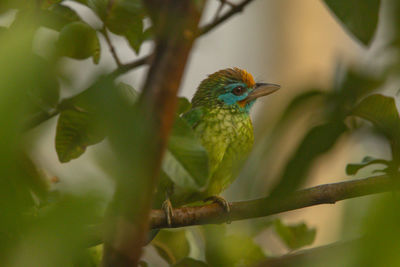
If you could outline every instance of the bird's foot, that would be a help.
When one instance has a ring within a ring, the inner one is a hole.
[[[228,215],[228,219],[226,223],[229,224],[231,223],[230,216],[231,208],[230,204],[227,200],[220,196],[211,196],[204,199],[204,202],[211,201],[220,205]]]
[[[173,207],[171,202],[169,198],[168,198],[163,202],[162,206],[162,210],[164,211],[167,221],[167,224],[169,228],[172,227],[172,219],[174,215],[173,212]]]

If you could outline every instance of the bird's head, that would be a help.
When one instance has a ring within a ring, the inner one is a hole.
[[[256,100],[258,98],[262,96],[268,95],[278,90],[280,86],[275,84],[263,83],[255,83],[251,74],[244,70],[237,68],[230,68],[218,71],[210,75],[206,79],[202,81],[198,88],[192,101],[193,107],[204,106],[211,108],[216,108],[229,109],[233,111],[242,113],[244,112],[248,113]]]

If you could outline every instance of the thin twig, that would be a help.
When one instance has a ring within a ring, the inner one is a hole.
[[[109,47],[109,49],[118,67],[119,68],[123,66],[123,65],[120,60],[112,43],[107,30],[105,26],[104,26],[100,32],[102,33]]]
[[[204,26],[199,29],[198,36],[204,35],[205,34],[209,32],[227,20],[232,16],[242,11],[247,5],[253,1],[254,0],[245,0],[238,4],[233,6],[230,11],[229,11],[219,18],[211,23],[208,24]]]
[[[122,65],[111,73],[110,75],[115,77],[126,73],[136,68],[144,65],[149,64],[153,56],[152,54],[145,56],[130,63],[124,64]]]
[[[294,192],[290,195],[279,197],[269,197],[247,201],[230,203],[231,209],[229,216],[225,213],[223,208],[219,205],[215,203],[201,206],[183,207],[173,210],[172,228],[197,225],[217,223],[261,217],[311,206],[323,204],[333,204],[338,201],[373,194],[392,191],[400,189],[400,181],[398,177],[390,177],[383,175],[362,179],[330,184],[321,185],[314,187]],[[153,210],[150,215],[152,228],[164,228],[168,227],[165,215],[162,210]]]
[[[47,112],[43,111],[29,118],[25,123],[23,127],[23,131],[27,131],[33,128],[50,119],[59,114],[60,111],[58,109],[54,109],[53,111]]]
[[[227,20],[234,15],[242,11],[247,5],[254,0],[245,0],[239,4],[235,5],[227,1],[224,1],[232,7],[230,11],[225,14],[212,22],[199,28],[197,32],[197,38],[209,32]],[[152,54],[144,57],[127,64],[123,64],[111,74],[116,76],[121,75],[143,65],[151,63]]]
[[[218,20],[220,14],[223,9],[224,6],[226,5],[230,5],[232,8],[236,6],[236,5],[227,0],[219,0],[220,4],[215,14],[214,18],[213,22],[214,21]]]

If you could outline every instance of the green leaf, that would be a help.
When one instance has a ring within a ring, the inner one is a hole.
[[[376,159],[368,156],[364,158],[361,163],[355,163],[347,164],[346,169],[346,174],[350,175],[354,175],[361,169],[370,165],[375,164],[383,164],[387,166],[390,166],[391,164],[389,161],[381,159]]]
[[[377,27],[380,3],[380,0],[323,0],[327,5],[350,33],[365,45],[369,45],[373,37]]]
[[[189,100],[187,98],[183,97],[179,97],[178,100],[178,109],[177,114],[180,115],[186,112],[191,109],[191,104]]]
[[[314,242],[316,235],[316,228],[308,228],[305,223],[301,223],[293,225],[285,225],[281,220],[277,219],[275,222],[275,230],[280,237],[288,248],[293,250],[298,249],[305,246],[310,245]]]
[[[60,56],[65,56],[77,59],[84,59],[92,57],[95,64],[99,63],[100,57],[100,44],[95,30],[85,23],[81,22],[74,22],[67,25],[61,30],[59,38],[57,45],[58,51]]]
[[[19,156],[17,164],[21,171],[24,177],[24,181],[32,192],[43,201],[47,196],[50,189],[50,184],[47,178],[39,170],[35,164],[32,160],[26,153],[22,152]]]
[[[381,131],[390,138],[395,140],[400,141],[400,120],[398,111],[393,97],[390,97],[379,94],[373,94],[363,99],[352,111],[352,115],[360,117],[373,123],[375,127]]]
[[[103,127],[102,120],[102,108],[97,100],[102,97],[101,92],[97,86],[97,83],[95,85],[81,93],[69,99],[63,101],[60,107],[62,110],[57,124],[56,135],[56,151],[59,158],[60,162],[67,162],[80,156],[84,153],[87,147],[98,143],[104,139],[106,135],[106,131]],[[105,88],[108,90],[117,90],[120,95],[128,102],[131,103],[136,97],[136,91],[127,84],[121,83],[115,88]],[[104,99],[100,99],[100,101],[104,101]]]
[[[326,96],[326,92],[322,91],[318,89],[313,89],[304,92],[294,97],[286,108],[280,120],[282,122],[286,121],[292,114],[296,113],[300,107],[307,107],[310,101],[317,99],[315,98]]]
[[[225,228],[224,226],[210,225],[205,227],[206,258],[207,262],[210,266],[228,267],[243,266],[252,266],[257,263],[266,258],[264,253],[258,244],[255,243],[253,239],[245,235],[241,234],[230,235],[226,234]]]
[[[189,243],[186,237],[186,230],[161,230],[157,235],[155,239],[151,243],[161,257],[165,260],[170,264],[174,264],[181,260],[189,255],[190,250]]]
[[[204,186],[207,183],[209,174],[208,163],[208,157],[207,152],[189,125],[181,117],[176,117],[175,120],[170,138],[169,137],[168,149],[165,154],[162,166],[163,170],[166,174],[173,182],[181,187],[193,189],[197,190]]]
[[[209,265],[204,262],[197,260],[196,260],[192,258],[185,258],[176,263],[177,264],[172,265],[172,267],[208,267]]]
[[[144,9],[140,0],[116,0],[114,1],[96,0],[89,2],[89,5],[99,16],[110,31],[118,35],[124,36],[136,53],[139,53],[140,47],[142,43],[147,37],[148,34],[145,35],[143,30]]]
[[[60,89],[58,81],[56,75],[55,71],[47,61],[40,57],[34,54],[31,54],[29,59],[25,58],[34,64],[35,64],[35,75],[38,82],[31,84],[31,86],[26,89],[28,101],[33,105],[30,106],[34,109],[30,112],[35,113],[42,111],[47,111],[54,108],[58,105],[60,94]]]
[[[382,84],[383,80],[381,77],[376,77],[376,75],[361,70],[357,68],[343,68],[339,64],[335,73],[334,90],[327,96],[328,114],[331,120],[344,120],[349,114],[354,107],[354,106],[361,98],[375,90]]]
[[[59,31],[65,26],[70,23],[78,21],[82,21],[78,15],[74,10],[67,6],[59,4],[52,4],[48,9],[40,11],[40,18],[43,25],[52,29]]]
[[[352,115],[362,118],[369,121],[382,133],[389,139],[391,146],[392,152],[392,156],[394,161],[400,161],[400,120],[398,111],[395,102],[394,98],[386,96],[379,94],[373,94],[363,99],[352,111]]]
[[[58,120],[56,132],[56,151],[59,158],[60,162],[67,162],[73,159],[77,158],[85,152],[87,146],[95,144],[104,139],[104,133],[99,130],[97,123],[98,123],[95,114],[82,110],[77,109],[75,110],[68,110],[62,111]]]
[[[298,188],[304,181],[308,172],[313,165],[313,162],[320,156],[328,151],[333,147],[337,140],[347,129],[345,125],[341,122],[331,122],[313,127],[305,136],[294,153],[289,160],[283,171],[279,182],[270,194],[275,195],[281,195],[292,191]]]

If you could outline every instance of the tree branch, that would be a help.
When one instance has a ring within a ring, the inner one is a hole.
[[[200,28],[198,35],[199,36],[200,36],[209,32],[227,20],[234,15],[244,10],[244,9],[247,5],[253,1],[254,0],[245,0],[241,2],[241,3],[234,6],[226,13],[217,19],[210,23]]]
[[[172,128],[177,101],[177,94],[188,57],[195,39],[195,35],[205,1],[148,0],[144,2],[151,17],[156,33],[154,56],[146,80],[143,91],[138,100],[134,114],[140,126],[140,131],[135,127],[127,129],[133,144],[127,151],[125,142],[121,142],[118,135],[112,140],[122,152],[121,157],[124,161],[131,176],[117,179],[116,188],[113,199],[107,210],[105,224],[105,235],[103,262],[103,267],[132,266],[137,266],[149,226],[148,216],[151,210],[152,199],[161,167],[162,157],[167,145],[169,133]],[[127,138],[127,134],[122,134],[123,138]],[[131,155],[140,155],[139,157]]]
[[[34,115],[27,120],[23,126],[23,131],[27,131],[50,119],[59,114],[60,111],[58,109],[54,109],[53,111],[47,112],[43,111],[39,113]]]
[[[400,177],[390,177],[383,175],[368,178],[323,185],[297,191],[288,196],[280,197],[269,197],[247,201],[231,203],[231,212],[229,216],[225,213],[221,206],[215,203],[201,206],[185,207],[178,208],[173,210],[174,216],[172,222],[172,227],[174,228],[195,225],[218,223],[261,217],[321,204],[333,204],[338,201],[363,196],[396,190],[400,189]],[[150,215],[152,228],[164,228],[168,227],[165,215],[162,210],[153,210]]]

